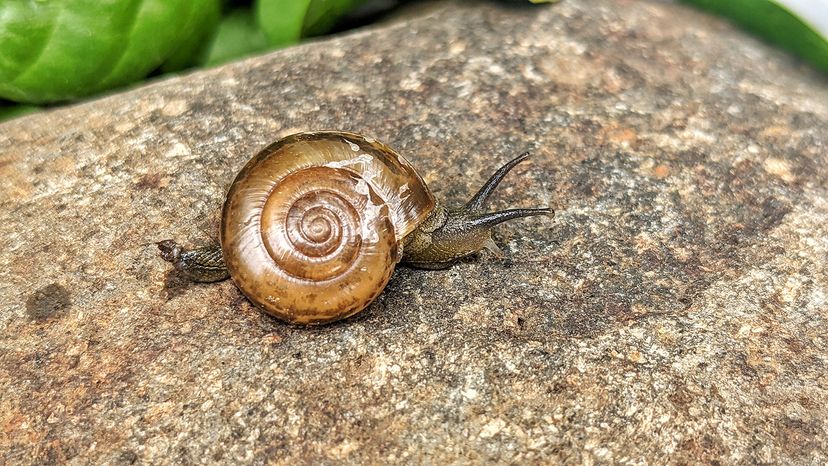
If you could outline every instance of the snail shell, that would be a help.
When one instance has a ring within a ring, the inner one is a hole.
[[[230,187],[223,209],[220,236],[222,254],[232,280],[252,302],[268,313],[294,323],[322,323],[345,318],[365,308],[383,290],[402,255],[402,239],[416,228],[435,207],[435,199],[421,178],[406,159],[378,141],[354,133],[330,131],[294,134],[271,144],[247,163]]]

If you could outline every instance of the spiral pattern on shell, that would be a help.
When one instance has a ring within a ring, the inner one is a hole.
[[[274,143],[251,160],[239,174],[230,189],[223,210],[221,236],[222,251],[233,281],[252,302],[273,315],[294,323],[321,323],[344,318],[361,310],[377,297],[385,286],[401,256],[400,240],[435,206],[433,196],[407,161],[383,145],[354,134],[338,132],[318,132],[293,135]]]

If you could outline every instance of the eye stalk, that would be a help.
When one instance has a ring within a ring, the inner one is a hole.
[[[405,238],[403,262],[415,267],[427,269],[441,269],[449,267],[457,260],[485,249],[490,251],[500,258],[504,255],[492,239],[491,232],[494,226],[513,219],[542,215],[554,215],[554,210],[550,208],[509,209],[495,212],[484,212],[485,203],[502,180],[515,166],[529,157],[529,153],[525,152],[499,168],[468,202],[460,210],[450,210],[438,205],[417,229]]]

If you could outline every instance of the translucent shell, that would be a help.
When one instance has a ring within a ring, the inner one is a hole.
[[[290,322],[308,324],[329,322],[347,317],[365,308],[384,288],[402,254],[400,241],[421,222],[435,206],[434,197],[408,161],[380,142],[354,133],[338,132],[311,132],[291,135],[271,144],[248,162],[232,184],[224,204],[220,236],[223,255],[233,281],[252,302],[270,314]]]

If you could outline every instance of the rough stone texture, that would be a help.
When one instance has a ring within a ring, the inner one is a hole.
[[[828,80],[721,22],[671,3],[595,0],[535,8],[512,8],[488,2],[449,6],[413,22],[313,44],[160,83],[83,105],[19,119],[0,126],[0,448],[0,463],[356,463],[718,463],[824,464],[828,459],[828,303]],[[460,203],[502,162],[528,148],[536,156],[506,181],[493,206],[551,204],[558,217],[517,222],[499,229],[496,238],[510,257],[502,262],[485,256],[436,273],[400,268],[381,297],[367,311],[341,324],[312,329],[289,327],[255,310],[230,283],[191,286],[170,274],[150,242],[171,237],[201,245],[215,238],[222,196],[236,172],[257,149],[291,131],[326,127],[370,133],[409,156],[439,197]]]

